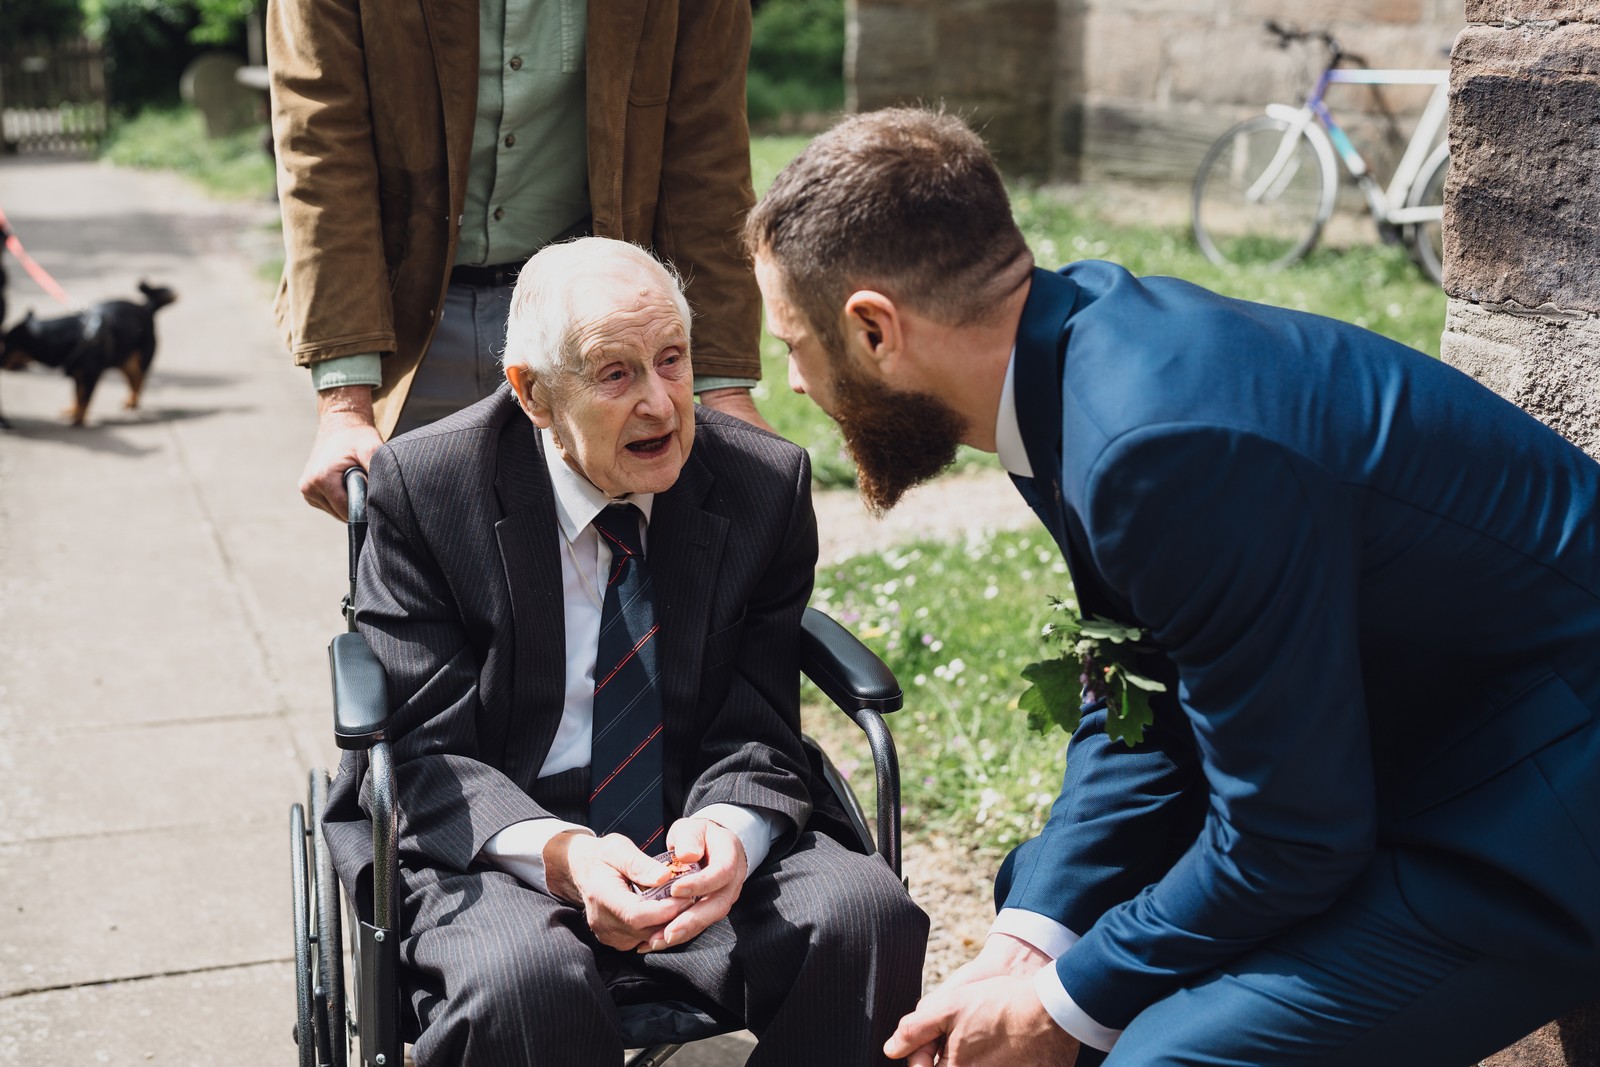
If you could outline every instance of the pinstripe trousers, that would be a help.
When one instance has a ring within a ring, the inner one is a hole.
[[[880,858],[848,851],[830,838],[807,831],[786,855],[771,858],[750,876],[729,915],[683,946],[643,956],[600,946],[588,932],[581,907],[567,905],[495,869],[477,866],[465,873],[407,866],[401,870],[407,933],[401,947],[403,986],[420,1027],[413,1050],[418,1067],[620,1064],[623,1054],[615,1004],[671,999],[689,1002],[717,1018],[743,1022],[761,1041],[748,1063],[760,1066],[881,1064],[881,1046],[918,998],[929,922]]]

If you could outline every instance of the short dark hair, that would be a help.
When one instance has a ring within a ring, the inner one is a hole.
[[[782,274],[789,296],[825,339],[839,340],[837,320],[849,293],[866,285],[878,289],[924,314],[955,326],[980,321],[1020,279],[1008,279],[1012,266],[1033,264],[1030,251],[1012,216],[1002,177],[980,138],[958,118],[926,109],[890,108],[847,118],[811,142],[780,174],[746,220],[744,236],[747,251],[767,257]]]

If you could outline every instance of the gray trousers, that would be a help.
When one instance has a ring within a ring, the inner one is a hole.
[[[454,283],[448,287],[439,325],[413,379],[394,433],[399,434],[433,422],[492,394],[504,380],[501,361],[513,284],[483,287]]]
[[[559,1065],[565,1067],[621,1064],[623,1054],[615,1005],[670,998],[694,1003],[718,1018],[742,1019],[761,1041],[748,1062],[759,1067],[883,1064],[882,1045],[918,999],[929,920],[879,857],[851,853],[830,839],[807,832],[786,855],[770,858],[747,881],[730,915],[681,947],[639,956],[598,946],[587,929],[582,910],[524,886],[508,873],[477,866],[465,873],[407,866],[400,870],[407,934],[400,948],[405,995],[422,1028],[413,1050],[418,1067]]]

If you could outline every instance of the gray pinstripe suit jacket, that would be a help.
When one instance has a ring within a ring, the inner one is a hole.
[[[388,674],[400,811],[402,860],[466,871],[490,835],[517,821],[551,814],[537,800],[537,777],[562,716],[565,664],[560,552],[552,492],[536,432],[505,389],[440,422],[397,438],[373,456],[368,539],[359,567],[358,625]],[[806,452],[735,419],[699,408],[693,448],[675,486],[655,498],[647,551],[661,626],[666,752],[664,790],[669,820],[720,801],[762,808],[783,828],[772,855],[782,855],[803,826],[851,843],[839,807],[814,780],[799,738],[798,651],[800,617],[811,591],[817,548]],[[325,824],[334,858],[347,887],[370,862],[370,833],[359,789],[366,761],[349,752],[331,790]]]

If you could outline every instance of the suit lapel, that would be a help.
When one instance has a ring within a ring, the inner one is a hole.
[[[508,774],[526,789],[532,787],[554,738],[564,705],[566,658],[560,549],[552,491],[537,435],[519,411],[504,424],[494,483],[504,517],[495,526],[510,600],[513,630],[513,702],[506,744],[505,764]]]
[[[1046,525],[1066,558],[1082,613],[1107,617],[1126,617],[1126,611],[1117,612],[1092,563],[1087,536],[1081,520],[1065,502],[1061,485],[1062,453],[1066,429],[1063,422],[1062,379],[1066,355],[1066,335],[1080,292],[1077,284],[1060,274],[1036,268],[1017,334],[1014,390],[1019,424],[1034,478],[1016,480],[1020,492]]]
[[[711,472],[692,451],[674,487],[654,499],[646,556],[656,593],[666,714],[669,724],[692,722],[692,703],[698,690],[701,661],[715,589],[715,583],[730,521],[701,507],[715,479]]]

